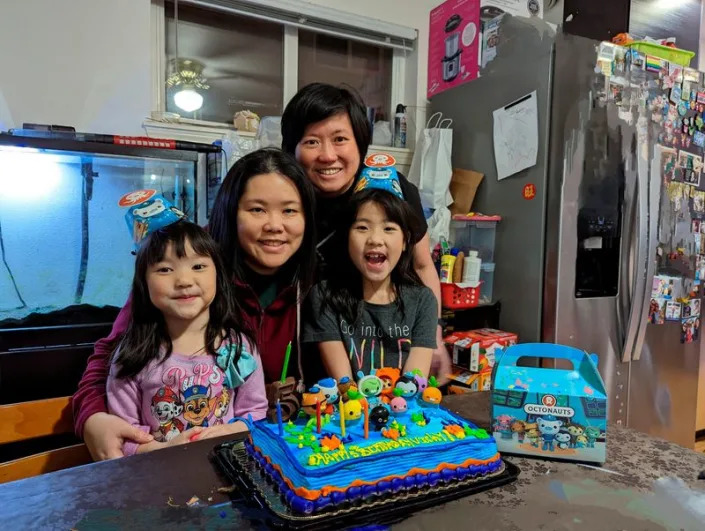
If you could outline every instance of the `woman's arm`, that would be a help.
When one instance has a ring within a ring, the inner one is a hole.
[[[115,319],[110,335],[95,342],[93,354],[89,357],[86,368],[76,391],[72,398],[72,407],[74,415],[74,424],[76,435],[83,438],[84,425],[87,419],[95,413],[107,412],[106,389],[106,384],[110,368],[110,358],[113,352],[127,328],[131,314],[131,295]]]
[[[93,353],[90,357],[77,391],[72,398],[75,431],[78,436],[83,438],[94,460],[101,460],[122,457],[123,440],[132,440],[138,443],[145,443],[152,440],[152,436],[134,427],[120,418],[107,413],[106,386],[109,372],[111,355],[125,331],[131,314],[131,295],[116,319],[109,336],[96,342]]]
[[[93,459],[97,461],[123,456],[122,449],[124,440],[131,440],[141,444],[152,440],[152,436],[126,422],[118,416],[108,414],[106,392],[106,386],[110,369],[110,357],[125,331],[130,318],[132,300],[130,296],[115,320],[109,336],[97,341],[75,394],[71,400],[76,435],[83,438]]]
[[[441,313],[441,294],[440,281],[430,253],[430,239],[427,232],[424,237],[414,246],[414,268],[425,286],[431,289],[437,301],[437,316],[440,317]]]
[[[430,239],[428,233],[414,246],[414,268],[422,281],[433,293],[435,297],[437,306],[437,317],[441,316],[441,294],[440,281],[430,253]],[[447,375],[451,372],[451,364],[450,357],[443,344],[442,329],[438,324],[435,332],[437,345],[433,352],[432,360],[433,372],[436,376],[440,384],[442,384],[448,381]],[[429,374],[428,371],[423,374]]]
[[[339,381],[346,376],[354,380],[350,363],[345,351],[342,341],[327,341],[319,343],[319,350],[321,355],[321,359],[328,374],[337,381]]]

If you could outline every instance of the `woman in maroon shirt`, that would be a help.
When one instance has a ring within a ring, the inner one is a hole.
[[[292,354],[288,372],[302,382],[303,375],[298,338],[301,300],[311,287],[316,270],[315,259],[314,191],[303,170],[290,155],[275,149],[263,149],[247,155],[236,162],[223,181],[214,204],[208,231],[219,244],[227,268],[231,271],[236,289],[236,302],[257,341],[266,381],[270,382],[280,377],[287,345],[292,342]],[[139,443],[149,442],[151,437],[118,417],[108,413],[106,406],[106,384],[111,355],[125,331],[129,318],[131,303],[129,299],[116,320],[109,336],[97,342],[81,381],[72,401],[76,433],[84,439],[94,459],[98,460],[121,457],[124,438]]]

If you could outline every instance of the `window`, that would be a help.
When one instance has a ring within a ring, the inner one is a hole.
[[[210,88],[199,92],[203,97],[203,107],[193,113],[186,113],[175,105],[173,95],[177,89],[165,87],[166,93],[165,106],[167,111],[174,112],[187,117],[206,121],[232,124],[234,114],[243,109],[251,110],[261,116],[280,115],[282,111],[283,97],[283,25],[234,14],[196,7],[180,2],[178,6],[178,46],[179,58],[198,61],[204,66],[203,75]],[[165,5],[165,21],[166,77],[170,75],[173,69],[175,53],[174,4],[168,1]]]
[[[297,0],[152,0],[153,114],[143,125],[148,135],[207,143],[226,138],[233,127],[233,115],[240,110],[250,110],[261,116],[280,116],[285,106],[300,87],[315,81],[349,85],[358,91],[368,107],[374,108],[377,119],[391,120],[397,103],[415,103],[417,89],[415,85],[404,86],[408,76],[407,63],[417,58],[412,54],[417,36],[417,30],[354,13],[359,7],[351,5],[336,9]],[[175,18],[178,18],[178,62],[193,61],[202,66],[202,76],[208,89],[195,88],[203,98],[202,108],[188,113],[174,103],[175,88],[168,88],[166,81],[177,71]],[[180,117],[177,121],[163,111],[179,113]],[[409,165],[398,159],[404,170]],[[178,17],[173,16],[178,1]]]
[[[344,84],[352,87],[359,92],[367,106],[374,108],[377,119],[389,120],[391,108],[392,62],[392,49],[335,37],[299,29],[298,68],[298,89],[312,82],[323,82],[333,84]]]

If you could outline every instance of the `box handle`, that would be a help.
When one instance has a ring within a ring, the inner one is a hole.
[[[562,345],[547,343],[521,343],[523,344],[513,345],[505,349],[498,360],[498,365],[505,366],[517,366],[517,361],[522,358],[537,358],[560,359],[568,360],[573,362],[574,369],[587,357],[593,364],[597,365],[596,356],[595,354],[589,356],[586,352],[573,347]]]

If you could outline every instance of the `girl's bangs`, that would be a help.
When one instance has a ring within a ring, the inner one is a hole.
[[[197,255],[207,257],[213,257],[216,251],[212,243],[208,237],[202,233],[200,228],[197,229],[186,223],[177,222],[153,233],[145,244],[144,255],[148,266],[151,266],[163,260],[169,244],[173,245],[174,252],[179,259],[186,257],[186,242],[189,242],[193,250]]]

